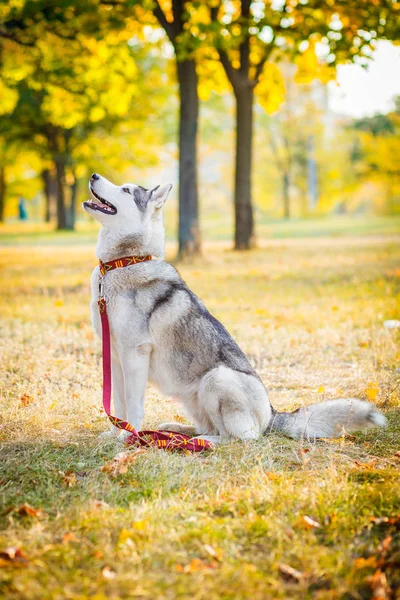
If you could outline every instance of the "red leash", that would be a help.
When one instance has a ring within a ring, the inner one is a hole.
[[[107,311],[106,301],[104,297],[103,286],[103,279],[105,274],[110,270],[132,265],[152,259],[151,255],[144,257],[126,257],[105,263],[100,262],[100,272],[101,276],[99,286],[99,298],[98,303],[102,326],[102,352],[103,374],[103,407],[113,425],[123,430],[130,432],[131,435],[125,440],[128,445],[153,446],[168,450],[181,450],[185,452],[201,452],[214,447],[212,443],[206,440],[199,438],[192,438],[184,434],[167,431],[147,430],[138,432],[131,424],[124,420],[111,415],[111,394],[112,390],[111,367],[111,350],[110,329]]]

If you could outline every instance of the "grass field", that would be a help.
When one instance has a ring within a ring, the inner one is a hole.
[[[88,304],[90,271],[95,263],[94,244],[74,238],[74,245],[50,233],[46,239],[13,238],[11,228],[0,256],[1,371],[0,474],[0,598],[38,600],[135,598],[212,600],[309,598],[354,600],[369,599],[392,600],[400,598],[400,372],[400,329],[386,330],[383,320],[400,318],[400,239],[394,235],[354,236],[272,240],[250,253],[234,253],[221,244],[207,244],[203,260],[180,266],[181,274],[252,358],[276,408],[291,408],[344,395],[371,399],[387,414],[389,427],[331,441],[299,442],[274,434],[252,443],[229,443],[204,456],[177,455],[154,450],[131,455],[112,470],[109,462],[122,448],[116,443],[97,438],[108,427],[101,405],[100,346],[91,329]],[[145,427],[182,415],[179,406],[148,389]]]

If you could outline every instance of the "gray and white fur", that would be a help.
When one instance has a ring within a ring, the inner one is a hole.
[[[215,442],[236,439],[246,440],[255,439],[274,428],[293,438],[309,438],[334,437],[373,425],[385,426],[386,419],[372,404],[353,398],[332,400],[301,408],[291,413],[279,413],[271,407],[266,388],[242,351],[221,323],[210,314],[202,302],[188,287],[173,266],[164,261],[164,242],[163,207],[172,186],[168,184],[149,190],[133,184],[115,185],[95,173],[89,183],[92,200],[84,203],[83,207],[101,223],[96,252],[99,260],[106,261],[132,255],[138,256],[153,255],[153,260],[107,273],[104,279],[104,291],[107,303],[111,334],[114,415],[127,420],[139,431],[144,415],[145,392],[148,380],[165,394],[179,400],[195,426],[172,423],[159,424],[159,428],[207,438]],[[92,273],[92,319],[95,330],[101,338],[101,327],[97,304],[100,272],[97,266]],[[120,431],[112,426],[111,434],[119,435]]]

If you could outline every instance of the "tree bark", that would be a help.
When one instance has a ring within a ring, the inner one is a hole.
[[[74,180],[72,184],[69,185],[70,195],[70,202],[68,214],[68,219],[67,224],[69,229],[73,230],[75,226],[76,214],[76,203],[78,188],[78,181],[75,175],[75,172],[73,172],[73,176]]]
[[[63,156],[57,155],[54,160],[56,168],[56,191],[57,223],[57,230],[61,230],[68,229],[68,222],[65,201],[65,161]]]
[[[197,170],[197,137],[199,108],[198,89],[198,84],[195,61],[191,60],[177,61],[177,70],[179,86],[180,100],[179,131],[179,223],[178,228],[179,250],[179,258],[200,254],[201,244],[199,225]]]
[[[2,223],[4,220],[5,204],[6,186],[6,182],[5,167],[1,165],[0,170],[0,222]]]
[[[252,172],[252,148],[253,126],[253,88],[250,82],[246,80],[245,84],[235,88],[236,106],[236,119],[237,123],[236,138],[235,194],[234,198],[235,208],[235,249],[247,249],[251,247],[253,239],[254,223],[252,200],[251,178]]]
[[[291,214],[290,197],[290,177],[288,172],[284,172],[282,176],[282,190],[283,206],[284,218],[290,218]]]
[[[46,204],[45,207],[45,222],[50,222],[54,215],[54,211],[56,199],[56,184],[54,176],[50,169],[44,169],[42,172],[43,190],[45,197]]]

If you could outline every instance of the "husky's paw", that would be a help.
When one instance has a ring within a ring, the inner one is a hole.
[[[195,426],[186,425],[176,422],[170,423],[163,423],[158,425],[158,430],[166,430],[187,435],[196,435],[197,431]]]
[[[120,443],[125,443],[125,442],[132,434],[131,432],[123,430],[119,435],[118,434],[117,441]]]

